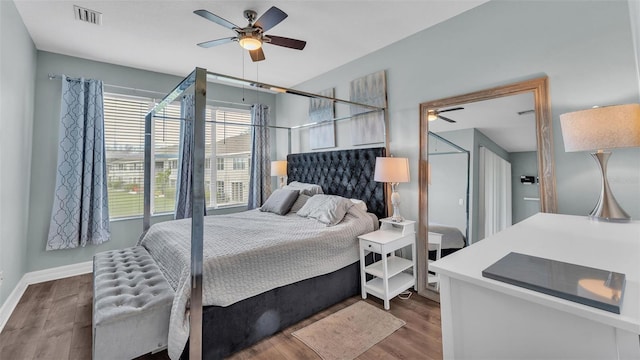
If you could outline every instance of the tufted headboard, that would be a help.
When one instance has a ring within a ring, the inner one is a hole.
[[[384,183],[374,181],[374,177],[376,157],[385,156],[386,152],[384,147],[370,148],[291,154],[287,155],[287,163],[288,183],[294,181],[316,184],[321,186],[325,194],[338,195],[347,198],[354,198],[364,200],[370,213],[374,213],[381,219],[387,217],[386,199],[386,188]]]

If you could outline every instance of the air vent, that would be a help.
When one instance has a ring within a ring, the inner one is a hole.
[[[84,8],[74,5],[75,19],[80,21],[87,22],[92,24],[101,25],[102,21],[102,14],[96,11]]]

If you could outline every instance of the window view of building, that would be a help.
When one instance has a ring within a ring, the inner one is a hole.
[[[117,218],[143,215],[144,173],[144,117],[154,103],[152,99],[127,97],[105,93],[105,136],[110,216]],[[237,124],[250,124],[250,112],[242,110],[207,107],[207,120],[215,120],[221,122],[216,124],[207,123],[205,143],[206,150],[205,167],[205,191],[207,206],[211,208],[226,206],[247,204],[247,195],[245,189],[249,184],[250,127],[241,125],[227,125],[226,122]],[[178,178],[178,167],[180,142],[180,104],[171,104],[165,109],[164,113],[154,119],[152,142],[154,152],[152,190],[152,213],[165,213],[174,211],[176,190]],[[216,167],[211,167],[212,159],[215,159]]]

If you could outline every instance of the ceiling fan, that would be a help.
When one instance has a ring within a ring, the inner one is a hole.
[[[250,23],[245,27],[240,27],[206,10],[196,10],[194,13],[204,18],[234,31],[238,35],[231,37],[208,41],[197,44],[199,47],[207,48],[236,41],[245,49],[249,50],[251,58],[254,62],[265,60],[264,53],[261,46],[265,43],[300,50],[305,49],[306,41],[271,35],[266,35],[265,32],[271,29],[285,19],[288,15],[278,8],[273,6],[264,13],[261,17],[256,20],[257,14],[254,10],[244,10],[244,16]]]
[[[445,121],[452,123],[456,123],[456,121],[444,116],[440,115],[441,113],[446,112],[453,111],[462,110],[465,108],[461,107],[457,107],[453,108],[441,110],[433,109],[435,110],[428,110],[427,117],[428,121],[433,121],[439,118]]]

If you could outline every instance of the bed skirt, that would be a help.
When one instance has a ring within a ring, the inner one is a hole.
[[[328,274],[304,280],[268,291],[225,307],[215,306],[204,306],[203,311],[203,359],[220,359],[246,348],[275,333],[315,314],[360,292],[360,276],[359,261]],[[188,359],[188,342],[180,359]]]

